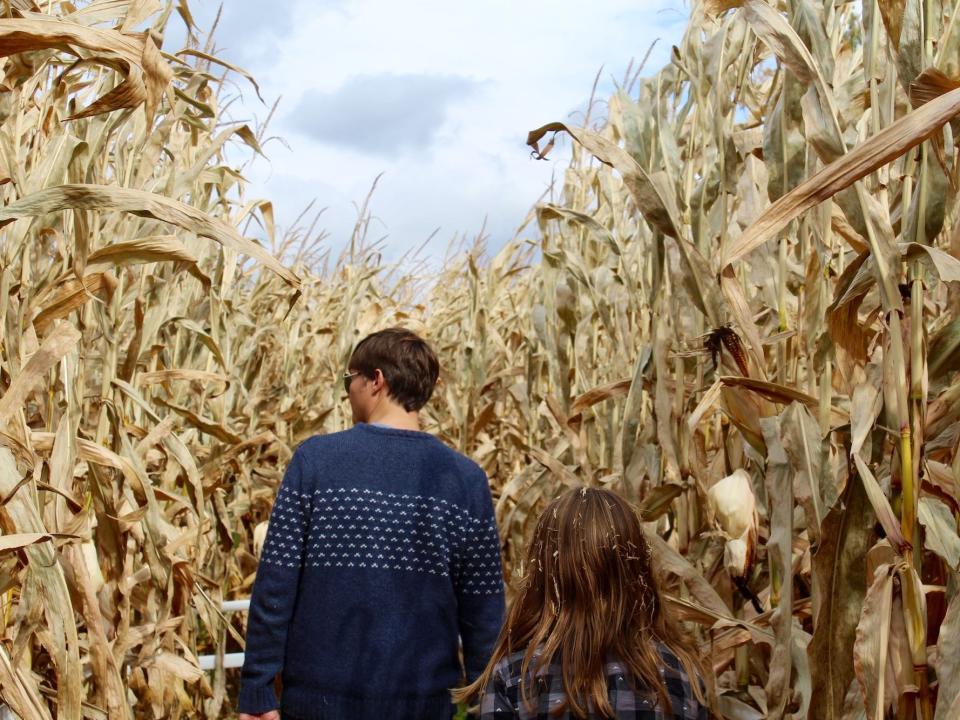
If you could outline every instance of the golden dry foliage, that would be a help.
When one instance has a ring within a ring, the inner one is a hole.
[[[366,214],[342,257],[324,255],[309,229],[275,241],[271,204],[245,198],[242,173],[224,155],[228,142],[260,153],[260,134],[221,117],[225,73],[244,75],[204,47],[169,54],[156,50],[171,12],[193,27],[186,1],[96,0],[83,6],[15,0],[0,23],[0,225],[0,529],[0,698],[21,718],[228,716],[235,671],[200,672],[197,654],[242,648],[242,616],[223,618],[220,601],[250,595],[258,542],[291,448],[313,433],[342,429],[349,421],[337,379],[356,339],[371,330],[400,322],[424,333],[441,352],[443,381],[425,415],[428,428],[481,463],[491,477],[510,575],[527,531],[542,505],[570,485],[612,486],[640,504],[676,610],[701,637],[714,712],[724,718],[954,718],[960,716],[960,536],[960,215],[957,204],[960,55],[957,7],[932,3],[718,2],[695,7],[686,35],[666,69],[611,96],[605,122],[584,128],[552,123],[530,133],[533,148],[559,134],[573,138],[573,160],[550,200],[535,207],[529,228],[489,260],[477,248],[426,284],[380,264],[378,248],[365,242]]]

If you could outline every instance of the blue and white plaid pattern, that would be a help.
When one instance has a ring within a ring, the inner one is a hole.
[[[658,649],[663,660],[661,671],[673,708],[669,715],[658,705],[656,692],[645,693],[635,690],[623,666],[618,661],[609,661],[605,668],[609,701],[614,711],[613,720],[707,720],[707,709],[699,704],[691,689],[690,680],[676,656],[665,646],[659,644]],[[553,664],[537,675],[537,683],[541,690],[532,713],[523,700],[520,688],[520,675],[524,652],[520,650],[499,662],[480,702],[480,720],[570,720],[574,717],[568,710],[558,715],[556,710],[565,700],[561,669],[558,664]],[[601,718],[599,714],[590,714],[589,718]]]

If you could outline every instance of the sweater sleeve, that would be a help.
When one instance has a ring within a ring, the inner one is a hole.
[[[301,452],[295,452],[287,469],[272,511],[251,597],[246,637],[245,655],[237,711],[253,714],[261,714],[278,708],[279,703],[274,690],[274,680],[282,670],[288,631],[298,591],[310,518],[311,495],[304,489]]]
[[[467,683],[473,682],[487,665],[502,626],[505,606],[500,541],[494,515],[494,508],[487,478],[481,469],[475,491],[478,495],[456,549],[454,584],[458,605],[458,622],[463,651]]]

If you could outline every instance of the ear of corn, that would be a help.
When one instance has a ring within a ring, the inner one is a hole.
[[[744,469],[737,469],[734,473],[713,485],[708,492],[708,504],[725,539],[724,554],[724,564],[730,576],[740,579],[746,576],[751,567],[756,550],[757,536],[757,520],[756,503],[749,474]]]

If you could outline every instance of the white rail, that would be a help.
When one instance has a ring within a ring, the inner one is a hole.
[[[227,653],[223,655],[223,668],[227,669],[232,668],[239,668],[243,666],[244,658],[244,653],[240,652],[236,653]],[[216,655],[203,655],[198,658],[200,669],[207,671],[214,670],[216,665]]]
[[[234,600],[224,601],[221,606],[222,613],[241,612],[248,612],[250,604],[250,599],[244,599],[242,600]],[[244,662],[244,653],[239,652],[237,653],[225,653],[223,656],[223,662],[222,667],[226,669],[242,667]],[[216,666],[217,655],[202,655],[198,657],[199,663],[201,669],[207,671],[214,670]]]
[[[224,612],[245,612],[249,610],[250,603],[250,599],[234,600],[230,600],[222,602],[221,610]]]

